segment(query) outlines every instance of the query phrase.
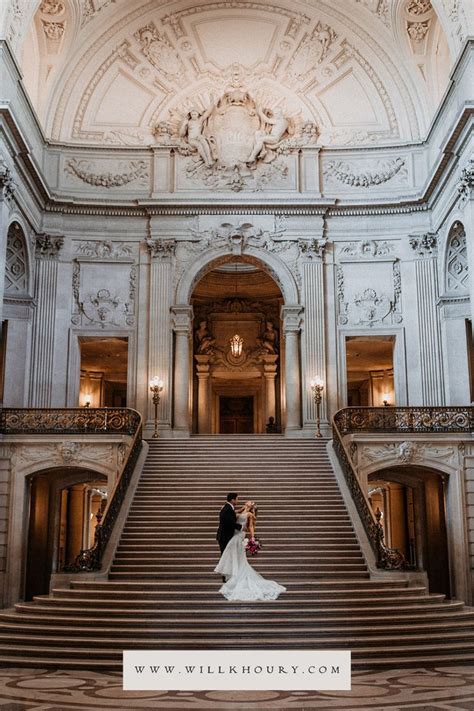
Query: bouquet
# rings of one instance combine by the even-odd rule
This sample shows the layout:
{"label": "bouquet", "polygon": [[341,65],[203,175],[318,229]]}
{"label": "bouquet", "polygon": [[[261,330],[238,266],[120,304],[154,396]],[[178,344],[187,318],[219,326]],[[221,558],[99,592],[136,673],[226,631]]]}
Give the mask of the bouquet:
{"label": "bouquet", "polygon": [[262,547],[259,541],[253,538],[247,540],[246,544],[245,549],[248,555],[254,556],[258,554]]}

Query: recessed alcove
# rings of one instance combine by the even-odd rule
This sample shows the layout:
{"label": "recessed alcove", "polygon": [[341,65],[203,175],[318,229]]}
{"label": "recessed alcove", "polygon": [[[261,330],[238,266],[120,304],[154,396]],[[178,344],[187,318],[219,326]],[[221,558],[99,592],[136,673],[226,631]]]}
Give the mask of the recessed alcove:
{"label": "recessed alcove", "polygon": [[202,434],[210,432],[232,434],[266,432],[270,416],[281,428],[281,334],[280,311],[283,300],[281,290],[272,277],[257,264],[236,257],[208,271],[195,286],[191,301],[194,313],[193,340],[193,431]]}

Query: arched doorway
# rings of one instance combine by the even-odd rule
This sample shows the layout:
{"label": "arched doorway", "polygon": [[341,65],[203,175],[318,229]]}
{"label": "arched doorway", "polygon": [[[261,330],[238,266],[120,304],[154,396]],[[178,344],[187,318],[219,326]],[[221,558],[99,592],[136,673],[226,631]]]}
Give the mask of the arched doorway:
{"label": "arched doorway", "polygon": [[410,562],[425,570],[428,576],[430,592],[445,594],[448,598],[452,595],[446,513],[446,489],[448,481],[447,475],[428,468],[414,466],[380,470],[369,475],[368,480],[368,494],[373,510],[380,509],[382,516],[381,520],[387,545],[400,550]]}
{"label": "arched doorway", "polygon": [[[298,302],[298,288],[293,275],[286,264],[271,252],[247,245],[241,234],[236,234],[235,241],[231,235],[232,249],[225,248],[209,250],[199,256],[181,278],[176,289],[176,304],[171,307],[174,334],[173,411],[172,419],[174,436],[188,436],[190,432],[219,432],[221,428],[235,429],[238,417],[247,422],[244,427],[250,429],[250,419],[253,420],[252,432],[265,432],[271,416],[270,429],[279,427],[287,435],[302,429],[300,333],[303,308]],[[236,377],[231,378],[234,391],[217,393],[214,407],[199,424],[199,394],[199,380],[197,366],[202,366],[201,374],[210,363],[196,361],[195,356],[207,354],[193,351],[202,350],[216,337],[209,330],[207,319],[203,317],[199,323],[195,323],[193,301],[198,299],[199,286],[207,274],[226,267],[232,270],[257,274],[271,291],[267,297],[274,300],[273,309],[254,307],[253,314],[259,313],[258,328],[254,327],[251,350],[260,348],[260,370],[253,375],[261,377],[266,372],[273,383],[260,389],[260,402],[257,391],[238,394],[250,399],[240,403],[222,401],[222,411],[228,413],[228,420],[234,419],[234,424],[227,425],[220,417],[221,406],[220,397],[236,397]],[[248,305],[260,301],[257,283],[244,296]],[[235,300],[230,312],[235,308],[229,322],[243,315]],[[221,356],[235,367],[234,374],[240,366],[238,352],[233,361]],[[220,335],[222,351],[226,331],[223,327]],[[212,276],[203,282],[211,289]],[[212,291],[207,291],[206,298],[212,302]],[[235,290],[227,299],[239,298]],[[263,350],[268,357],[266,371],[263,365],[265,360]],[[225,300],[222,290],[217,294],[221,300]],[[275,402],[271,403],[271,392],[275,393]],[[197,310],[198,319],[202,303]],[[228,341],[224,348],[231,348]],[[280,378],[275,390],[276,378]]]}
{"label": "arched doorway", "polygon": [[193,310],[193,432],[203,434],[207,433],[234,434],[274,432],[281,431],[281,365],[285,354],[281,338],[281,310],[283,299],[281,291],[275,280],[258,265],[237,257],[206,273],[195,286],[191,299]]}
{"label": "arched doorway", "polygon": [[38,472],[28,477],[29,491],[29,503],[28,526],[24,584],[24,600],[31,600],[34,596],[48,593],[51,574],[60,571],[67,565],[71,565],[82,548],[90,547],[93,542],[97,514],[105,508],[107,497],[107,480],[105,476],[95,472],[78,469],[74,470],[57,469]]}

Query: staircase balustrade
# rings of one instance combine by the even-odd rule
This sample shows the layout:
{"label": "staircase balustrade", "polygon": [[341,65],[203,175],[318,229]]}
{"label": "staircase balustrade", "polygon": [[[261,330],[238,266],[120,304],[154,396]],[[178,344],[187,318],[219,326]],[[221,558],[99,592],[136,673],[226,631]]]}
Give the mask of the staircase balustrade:
{"label": "staircase balustrade", "polygon": [[383,528],[379,517],[374,514],[362,489],[349,452],[344,442],[344,437],[349,434],[365,432],[370,433],[451,433],[474,432],[474,407],[383,407],[350,407],[342,409],[336,413],[333,419],[333,445],[347,484],[376,557],[377,568],[389,570],[408,570],[417,567],[412,563],[407,561],[404,555],[397,549],[390,548],[385,545]]}
{"label": "staircase balustrade", "polygon": [[124,434],[132,437],[132,443],[103,516],[95,528],[94,543],[91,548],[81,550],[72,565],[64,568],[64,572],[90,572],[100,570],[102,557],[112,532],[123,502],[142,447],[142,418],[138,412],[129,408],[54,408],[50,409],[22,408],[5,408],[0,411],[0,433],[7,435],[30,434],[82,435],[99,434],[109,435]]}

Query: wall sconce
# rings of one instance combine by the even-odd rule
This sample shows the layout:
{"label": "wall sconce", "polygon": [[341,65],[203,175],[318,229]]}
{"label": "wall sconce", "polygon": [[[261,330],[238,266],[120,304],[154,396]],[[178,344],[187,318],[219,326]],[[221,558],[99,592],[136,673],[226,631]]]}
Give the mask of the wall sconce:
{"label": "wall sconce", "polygon": [[149,384],[152,395],[152,401],[154,405],[154,431],[153,438],[159,438],[158,427],[158,405],[160,401],[160,394],[163,390],[164,384],[162,380],[156,376],[150,380]]}
{"label": "wall sconce", "polygon": [[390,402],[389,404],[390,395],[388,392],[384,392],[382,395],[382,400],[383,404],[385,407],[389,406]]}
{"label": "wall sconce", "polygon": [[234,358],[238,358],[241,356],[243,347],[243,338],[236,334],[230,339],[230,347],[231,353]]}
{"label": "wall sconce", "polygon": [[322,436],[320,428],[320,411],[322,396],[322,392],[324,388],[324,384],[321,378],[315,376],[310,382],[314,400],[316,407],[316,429],[315,438],[321,438]]}
{"label": "wall sconce", "polygon": [[92,399],[92,394],[90,393],[85,393],[84,396],[84,407],[88,408],[89,407],[90,407]]}

